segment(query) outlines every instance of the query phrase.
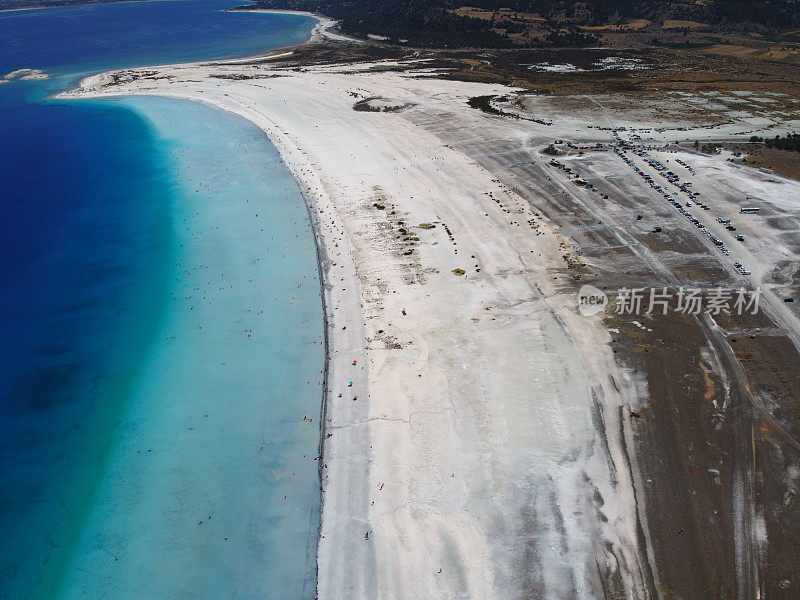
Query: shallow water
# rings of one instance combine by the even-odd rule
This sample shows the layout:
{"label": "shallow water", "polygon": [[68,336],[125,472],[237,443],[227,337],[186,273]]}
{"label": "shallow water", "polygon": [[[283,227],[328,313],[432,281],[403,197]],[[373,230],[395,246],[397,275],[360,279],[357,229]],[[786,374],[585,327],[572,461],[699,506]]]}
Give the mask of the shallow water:
{"label": "shallow water", "polygon": [[0,223],[0,487],[0,598],[313,597],[315,540],[318,523],[317,431],[322,363],[322,317],[312,234],[299,190],[262,132],[241,118],[187,102],[150,98],[110,101],[48,102],[42,97],[80,74],[107,67],[248,54],[298,42],[307,36],[313,23],[300,17],[223,13],[226,3],[182,0],[0,13],[0,72],[22,67],[43,68],[59,75],[56,80],[0,84],[0,207],[4,216]]}
{"label": "shallow water", "polygon": [[146,116],[176,162],[179,177],[172,208],[176,247],[169,274],[169,291],[156,337],[132,389],[128,410],[116,426],[119,439],[77,552],[66,597],[85,598],[84,586],[97,586],[112,597],[145,598],[314,597],[315,555],[319,500],[316,456],[323,348],[316,257],[306,209],[298,197],[296,184],[260,130],[242,118],[194,103],[154,98],[137,98],[123,102]]}

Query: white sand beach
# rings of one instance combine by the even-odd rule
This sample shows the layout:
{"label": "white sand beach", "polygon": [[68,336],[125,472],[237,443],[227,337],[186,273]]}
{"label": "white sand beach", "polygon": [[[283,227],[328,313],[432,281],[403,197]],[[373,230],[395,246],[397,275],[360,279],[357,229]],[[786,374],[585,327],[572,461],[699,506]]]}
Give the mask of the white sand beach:
{"label": "white sand beach", "polygon": [[[320,599],[473,598],[603,598],[605,585],[628,597],[643,597],[646,558],[639,550],[631,466],[622,446],[626,410],[642,396],[641,383],[616,365],[601,318],[578,315],[575,297],[559,290],[569,241],[519,196],[419,122],[432,114],[458,123],[472,135],[483,127],[520,145],[543,134],[534,123],[515,123],[515,127],[466,105],[471,96],[508,92],[507,88],[341,66],[311,67],[295,70],[243,64],[195,64],[122,71],[88,78],[70,97],[147,94],[196,100],[249,118],[266,132],[301,185],[314,220],[320,246],[329,332],[329,371],[324,433],[322,526],[318,557]],[[392,112],[355,111],[354,103],[376,97]]]}

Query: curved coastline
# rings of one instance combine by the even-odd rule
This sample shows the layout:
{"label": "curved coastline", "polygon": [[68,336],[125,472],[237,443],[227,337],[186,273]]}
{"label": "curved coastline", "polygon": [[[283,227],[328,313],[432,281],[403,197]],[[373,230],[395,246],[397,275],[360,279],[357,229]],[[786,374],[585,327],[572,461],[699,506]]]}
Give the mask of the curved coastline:
{"label": "curved coastline", "polygon": [[[334,549],[320,553],[320,542],[323,538],[325,506],[341,508],[342,499],[329,503],[325,492],[328,479],[326,457],[331,454],[331,449],[326,450],[329,440],[329,409],[334,391],[331,385],[332,375],[341,384],[348,379],[345,366],[355,356],[362,369],[366,369],[367,357],[364,351],[367,341],[363,326],[364,317],[359,300],[361,291],[352,256],[354,248],[344,244],[342,238],[334,238],[332,228],[325,226],[323,214],[336,214],[332,201],[324,192],[325,187],[318,173],[313,170],[303,152],[279,126],[263,117],[235,104],[217,102],[195,95],[156,95],[198,102],[222,111],[229,112],[249,120],[261,129],[278,151],[284,164],[295,178],[304,199],[312,227],[317,259],[324,330],[323,394],[321,399],[318,452],[318,473],[320,489],[320,514],[317,539],[317,584],[319,593],[320,564],[325,565]],[[335,265],[342,268],[340,280],[347,279],[350,302],[334,301],[331,294],[335,279],[333,272]],[[367,491],[363,485],[359,491],[351,489],[358,502],[366,503]],[[348,326],[341,323],[347,323],[353,333],[353,324],[359,324],[359,334],[353,336],[342,333]],[[347,348],[352,349],[347,358],[334,355]],[[369,396],[368,387],[362,383],[365,395]],[[366,463],[369,457],[366,453],[362,457]],[[363,377],[368,378],[366,370]]]}
{"label": "curved coastline", "polygon": [[[316,250],[323,312],[325,356],[323,378],[323,396],[321,400],[318,455],[318,471],[321,496],[319,528],[317,538],[317,586],[320,586],[319,572],[329,567],[332,562],[344,560],[333,547],[321,547],[326,526],[340,528],[337,517],[343,512],[351,522],[359,521],[353,515],[363,514],[368,502],[367,477],[356,477],[349,464],[326,464],[326,457],[333,455],[341,459],[355,448],[361,449],[358,456],[350,459],[360,464],[360,470],[369,469],[369,431],[348,432],[349,439],[332,446],[342,436],[341,429],[332,443],[329,422],[331,414],[330,407],[334,392],[331,379],[343,388],[353,375],[348,372],[355,364],[361,372],[358,393],[369,398],[367,343],[361,300],[362,295],[354,259],[354,248],[334,225],[337,212],[331,197],[326,192],[326,185],[300,146],[277,124],[266,117],[227,97],[223,101],[198,94],[182,93],[162,89],[150,93],[144,92],[140,94],[195,102],[245,118],[260,128],[278,151],[284,164],[292,174],[300,188],[312,225]],[[60,95],[67,98],[80,97],[82,90],[104,80],[106,73],[82,79],[80,88]],[[330,293],[338,276],[338,281],[348,281],[347,294],[335,301]],[[366,423],[368,408],[366,404],[357,408],[358,420]],[[327,484],[332,478],[338,480],[332,496]],[[375,558],[369,552],[361,560],[364,565]],[[368,580],[374,572],[364,575]]]}
{"label": "curved coastline", "polygon": [[[363,350],[366,345],[366,336],[362,334],[354,345],[353,340],[342,339],[342,326],[338,331],[332,320],[335,313],[341,322],[351,323],[360,322],[362,333],[364,317],[358,299],[361,295],[352,259],[346,268],[353,291],[350,304],[335,306],[330,293],[333,285],[332,270],[337,261],[332,260],[333,250],[341,241],[332,240],[322,223],[322,214],[332,207],[331,199],[324,197],[324,186],[318,175],[310,169],[302,151],[279,126],[248,110],[231,103],[216,102],[198,95],[166,93],[162,90],[154,96],[197,102],[221,111],[232,113],[249,120],[261,129],[280,154],[283,163],[293,175],[303,196],[312,227],[319,279],[324,332],[323,394],[319,412],[318,473],[320,489],[320,514],[317,537],[317,593],[319,593],[319,580],[320,564],[324,564],[326,557],[320,555],[320,541],[324,539],[323,518],[327,497],[325,493],[326,471],[326,441],[330,436],[327,428],[330,399],[333,392],[330,385],[332,356],[334,349],[352,347],[357,344],[362,350],[357,353],[363,369],[367,363]],[[330,33],[330,29],[336,26],[336,21],[320,14],[286,10],[253,10],[247,12],[258,12],[299,15],[314,18],[317,22],[304,46],[328,39],[361,43],[361,41]],[[264,55],[204,62],[235,65],[285,54],[285,48],[278,48]],[[77,89],[61,93],[57,97],[73,99],[80,90],[103,78],[105,73],[82,78]],[[366,504],[367,490],[363,489],[355,495],[362,504]],[[340,247],[336,254],[340,262],[352,252],[352,248],[343,254]],[[337,379],[344,381],[344,359],[342,359]]]}

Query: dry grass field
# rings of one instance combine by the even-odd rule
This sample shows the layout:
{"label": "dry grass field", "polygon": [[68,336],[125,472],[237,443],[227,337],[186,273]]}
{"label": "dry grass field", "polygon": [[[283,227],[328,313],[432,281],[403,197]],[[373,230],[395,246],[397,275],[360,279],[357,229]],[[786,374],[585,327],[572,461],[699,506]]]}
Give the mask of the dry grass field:
{"label": "dry grass field", "polygon": [[591,32],[610,31],[636,31],[641,30],[649,26],[652,22],[645,19],[637,19],[628,23],[620,24],[608,24],[593,26],[585,26],[580,29]]}
{"label": "dry grass field", "polygon": [[687,20],[671,20],[665,20],[662,25],[662,29],[689,29],[696,30],[709,28],[708,24],[700,22]]}

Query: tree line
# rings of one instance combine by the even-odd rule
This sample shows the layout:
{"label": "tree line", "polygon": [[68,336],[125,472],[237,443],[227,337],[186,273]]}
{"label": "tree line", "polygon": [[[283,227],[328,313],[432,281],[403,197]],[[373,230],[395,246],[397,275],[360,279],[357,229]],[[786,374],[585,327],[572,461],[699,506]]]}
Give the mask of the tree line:
{"label": "tree line", "polygon": [[773,138],[764,138],[757,136],[751,136],[750,141],[754,143],[763,143],[768,148],[776,148],[781,150],[800,151],[800,134],[796,133],[790,133],[783,137],[777,135]]}

